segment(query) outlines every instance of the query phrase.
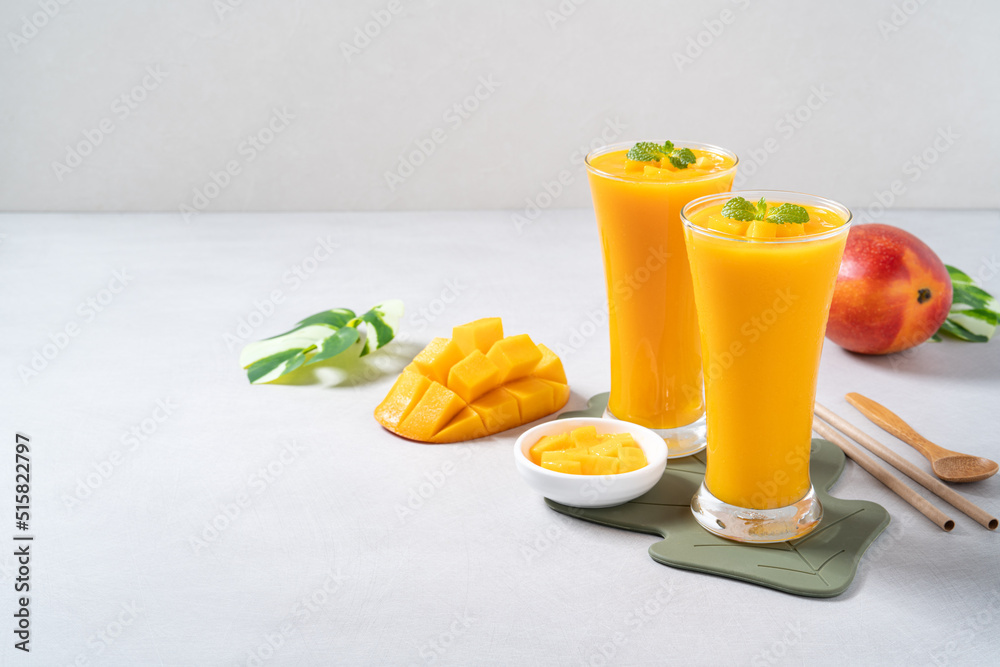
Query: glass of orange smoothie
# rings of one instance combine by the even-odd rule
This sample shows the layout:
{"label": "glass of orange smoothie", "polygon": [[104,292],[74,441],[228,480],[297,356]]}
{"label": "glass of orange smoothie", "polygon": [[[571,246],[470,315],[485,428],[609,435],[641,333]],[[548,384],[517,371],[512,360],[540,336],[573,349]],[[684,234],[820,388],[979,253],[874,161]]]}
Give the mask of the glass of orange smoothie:
{"label": "glass of orange smoothie", "polygon": [[706,144],[678,141],[674,151],[688,149],[691,162],[680,169],[668,159],[639,161],[626,158],[634,143],[613,144],[590,153],[585,160],[602,245],[609,309],[611,392],[605,416],[635,423],[657,431],[665,439],[671,458],[689,455],[705,448],[705,417],[698,324],[680,214],[683,207],[693,199],[730,190],[739,160],[732,152]]}
{"label": "glass of orange smoothie", "polygon": [[751,191],[704,197],[688,203],[682,214],[700,326],[707,409],[707,467],[705,480],[692,502],[692,511],[702,527],[720,536],[744,542],[779,542],[803,536],[819,524],[823,512],[809,478],[812,421],[818,369],[831,300],[852,216],[846,207],[821,197],[781,191]]}

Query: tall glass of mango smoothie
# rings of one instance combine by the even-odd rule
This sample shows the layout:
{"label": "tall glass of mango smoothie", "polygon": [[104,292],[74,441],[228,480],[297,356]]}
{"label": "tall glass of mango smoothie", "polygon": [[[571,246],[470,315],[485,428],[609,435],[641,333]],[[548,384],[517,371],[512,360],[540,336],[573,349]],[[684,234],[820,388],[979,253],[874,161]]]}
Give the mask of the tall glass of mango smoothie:
{"label": "tall glass of mango smoothie", "polygon": [[712,533],[743,542],[777,542],[801,537],[816,527],[823,514],[809,475],[812,421],[818,369],[833,291],[852,217],[849,209],[828,199],[790,192],[753,191],[703,197],[688,204],[682,214],[700,326],[707,409],[707,468],[704,482],[692,501],[692,510],[699,523]]}
{"label": "tall glass of mango smoothie", "polygon": [[602,245],[609,310],[611,389],[606,416],[634,423],[656,430],[666,440],[671,458],[689,455],[705,448],[705,417],[698,324],[680,214],[683,207],[694,198],[730,191],[738,163],[737,155],[715,146],[682,141],[659,144],[648,142],[610,145],[590,153],[585,160]]}

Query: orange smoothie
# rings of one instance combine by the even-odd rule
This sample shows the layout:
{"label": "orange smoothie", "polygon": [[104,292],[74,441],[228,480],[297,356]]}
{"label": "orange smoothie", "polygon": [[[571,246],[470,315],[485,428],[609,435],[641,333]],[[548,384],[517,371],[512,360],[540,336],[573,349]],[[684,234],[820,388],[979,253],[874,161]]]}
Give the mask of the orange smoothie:
{"label": "orange smoothie", "polygon": [[603,250],[609,310],[611,369],[611,390],[608,410],[617,418],[651,428],[668,429],[689,425],[704,415],[700,348],[697,319],[680,211],[692,199],[730,190],[738,163],[736,156],[716,147],[679,141],[676,146],[690,148],[697,161],[680,170],[667,162],[636,162],[625,158],[632,144],[611,146],[596,151],[587,157],[588,176]]}
{"label": "orange smoothie", "polygon": [[721,210],[732,194],[694,202],[685,212],[685,233],[700,323],[707,407],[708,461],[705,484],[714,497],[733,506],[761,510],[785,507],[803,499],[810,490],[809,455],[817,375],[827,318],[851,216],[846,208],[828,200],[782,192],[735,193],[753,202],[765,195],[770,211],[785,202],[802,206],[808,214],[809,222],[780,224],[766,220],[738,221],[721,216]]}

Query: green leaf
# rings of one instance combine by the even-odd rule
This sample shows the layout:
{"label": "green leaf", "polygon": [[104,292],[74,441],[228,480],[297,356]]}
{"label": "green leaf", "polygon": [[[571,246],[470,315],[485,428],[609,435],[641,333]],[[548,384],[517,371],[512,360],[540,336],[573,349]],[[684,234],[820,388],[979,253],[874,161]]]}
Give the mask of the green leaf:
{"label": "green leaf", "polygon": [[272,381],[302,365],[305,360],[305,349],[289,349],[256,361],[247,368],[248,378],[251,384],[258,384]]}
{"label": "green leaf", "polygon": [[693,152],[687,148],[683,148],[672,152],[668,159],[675,168],[684,169],[690,164],[695,163],[696,158]]}
{"label": "green leaf", "polygon": [[298,328],[314,324],[323,324],[338,329],[344,326],[351,320],[356,318],[356,314],[351,310],[347,309],[331,309],[311,316],[299,322],[295,327]]}
{"label": "green leaf", "polygon": [[685,169],[689,164],[693,164],[696,160],[694,153],[688,148],[675,149],[674,144],[670,141],[665,141],[662,145],[654,142],[638,142],[626,154],[627,159],[635,161],[655,161],[668,160],[676,169]]}
{"label": "green leaf", "polygon": [[307,350],[318,346],[321,342],[334,333],[336,329],[324,324],[314,324],[298,328],[271,338],[246,345],[241,352],[240,359],[240,365],[245,368],[261,360],[281,352],[292,349],[300,349]]}
{"label": "green leaf", "polygon": [[382,347],[394,338],[403,313],[403,303],[398,300],[391,300],[379,304],[361,316],[361,320],[367,324],[365,343],[359,356],[364,356]]}
{"label": "green leaf", "polygon": [[312,315],[302,320],[291,330],[273,337],[246,345],[240,354],[240,363],[247,371],[250,382],[254,384],[269,382],[302,366],[319,362],[356,348],[358,356],[364,356],[388,344],[396,335],[403,312],[403,303],[398,300],[390,300],[377,305],[360,317],[348,309],[333,309]]}
{"label": "green leaf", "polygon": [[807,210],[801,206],[788,203],[784,203],[772,209],[766,218],[769,221],[777,223],[795,223],[799,224],[809,222],[809,216]]}
{"label": "green leaf", "polygon": [[953,283],[973,284],[972,278],[957,268],[949,265],[945,265]]}
{"label": "green leaf", "polygon": [[987,342],[991,339],[1000,323],[1000,303],[989,293],[973,284],[973,279],[965,273],[953,266],[945,265],[952,280],[953,296],[951,309],[948,317],[935,335],[939,337],[943,333],[960,340],[971,342]]}
{"label": "green leaf", "polygon": [[983,309],[966,309],[968,310],[952,311],[946,320],[975,338],[963,338],[977,342],[988,342],[992,337],[1000,321],[1000,315],[995,311]]}
{"label": "green leaf", "polygon": [[761,221],[765,220],[768,208],[764,197],[760,197],[762,198],[757,202],[756,209],[755,219]]}
{"label": "green leaf", "polygon": [[956,323],[949,317],[941,326],[937,333],[945,333],[964,341],[973,342],[988,342],[989,337],[982,335],[978,335],[970,331],[961,325]]}
{"label": "green leaf", "polygon": [[305,365],[309,365],[335,356],[345,351],[360,339],[360,333],[356,328],[350,327],[343,327],[322,341],[318,344],[313,355],[306,361]]}
{"label": "green leaf", "polygon": [[957,284],[953,283],[953,311],[956,304],[966,305],[972,308],[979,309],[1000,310],[1000,306],[993,296],[980,288],[970,284],[961,283]]}
{"label": "green leaf", "polygon": [[740,195],[727,201],[721,211],[721,216],[731,219],[745,222],[749,222],[756,219],[756,207]]}
{"label": "green leaf", "polygon": [[670,150],[664,152],[664,147],[653,142],[639,142],[630,149],[626,156],[627,159],[637,161],[653,161],[658,160]]}

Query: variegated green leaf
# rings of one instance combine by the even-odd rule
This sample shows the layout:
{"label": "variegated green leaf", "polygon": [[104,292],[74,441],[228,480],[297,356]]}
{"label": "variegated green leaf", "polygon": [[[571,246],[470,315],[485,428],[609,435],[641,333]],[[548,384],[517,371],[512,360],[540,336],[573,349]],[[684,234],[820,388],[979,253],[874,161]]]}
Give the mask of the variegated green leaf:
{"label": "variegated green leaf", "polygon": [[270,382],[302,365],[305,360],[305,353],[303,349],[289,349],[259,360],[250,365],[247,369],[248,378],[251,384],[256,384]]}
{"label": "variegated green leaf", "polygon": [[946,322],[954,326],[961,334],[948,329],[948,332],[960,338],[973,342],[988,342],[992,337],[998,325],[998,314],[994,311],[979,309],[970,309],[951,312]]}
{"label": "variegated green leaf", "polygon": [[403,303],[399,300],[390,300],[377,305],[360,317],[365,324],[365,341],[360,356],[364,356],[384,346],[395,337],[403,312]]}
{"label": "variegated green leaf", "polygon": [[937,333],[938,338],[942,332],[961,340],[972,342],[988,342],[992,337],[1000,321],[1000,305],[994,297],[984,290],[973,284],[972,278],[955,267],[946,265],[952,281],[953,291],[953,298],[951,311]]}
{"label": "variegated green leaf", "polygon": [[345,326],[350,321],[357,316],[351,309],[331,309],[311,316],[304,319],[296,325],[296,329],[315,324],[323,324],[338,329]]}
{"label": "variegated green leaf", "polygon": [[347,350],[360,339],[360,334],[358,330],[352,327],[345,327],[338,330],[319,343],[313,355],[306,361],[306,365],[312,364],[335,356]]}
{"label": "variegated green leaf", "polygon": [[337,331],[326,324],[313,324],[301,328],[297,328],[283,334],[264,340],[248,344],[241,352],[240,361],[241,366],[247,367],[260,360],[289,349],[302,349],[307,350],[314,347]]}
{"label": "variegated green leaf", "polygon": [[240,363],[247,371],[250,382],[255,384],[269,382],[302,366],[325,360],[355,349],[351,354],[363,356],[384,346],[395,337],[403,311],[403,303],[397,300],[390,300],[377,305],[360,317],[348,309],[333,309],[315,314],[302,320],[291,330],[273,337],[247,345],[241,352]]}
{"label": "variegated green leaf", "polygon": [[957,283],[966,284],[973,284],[972,278],[957,268],[949,265],[945,265],[953,284]]}

